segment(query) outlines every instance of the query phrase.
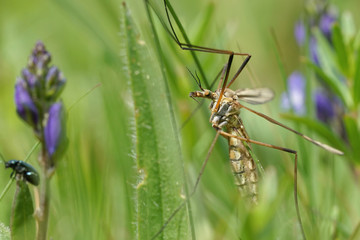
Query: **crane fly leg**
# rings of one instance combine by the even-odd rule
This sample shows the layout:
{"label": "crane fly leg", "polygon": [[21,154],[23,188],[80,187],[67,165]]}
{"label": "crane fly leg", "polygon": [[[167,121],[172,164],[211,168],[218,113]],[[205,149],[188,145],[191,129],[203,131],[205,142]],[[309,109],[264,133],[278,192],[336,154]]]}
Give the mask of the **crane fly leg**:
{"label": "crane fly leg", "polygon": [[232,137],[232,138],[236,138],[242,141],[250,143],[275,149],[289,153],[294,154],[294,198],[298,221],[300,226],[303,238],[306,239],[306,237],[303,226],[300,213],[298,201],[297,186],[297,172],[298,158],[297,151],[295,150],[290,149],[270,144],[265,143],[247,138],[242,137],[235,135],[230,134],[221,130],[217,130],[219,134],[227,138]]}
{"label": "crane fly leg", "polygon": [[239,103],[241,107],[259,116],[272,123],[288,130],[300,136],[310,142],[330,152],[334,154],[341,155],[345,154],[343,152],[328,145],[315,140],[293,129],[283,124],[272,118],[271,118],[264,114],[256,111],[243,105]]}

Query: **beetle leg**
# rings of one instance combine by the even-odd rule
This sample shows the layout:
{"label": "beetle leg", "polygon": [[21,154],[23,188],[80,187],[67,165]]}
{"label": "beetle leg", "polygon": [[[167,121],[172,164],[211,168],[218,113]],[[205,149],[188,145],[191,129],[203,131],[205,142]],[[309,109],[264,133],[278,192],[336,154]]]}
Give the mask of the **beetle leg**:
{"label": "beetle leg", "polygon": [[10,177],[11,178],[13,178],[15,171],[15,170],[11,172]]}

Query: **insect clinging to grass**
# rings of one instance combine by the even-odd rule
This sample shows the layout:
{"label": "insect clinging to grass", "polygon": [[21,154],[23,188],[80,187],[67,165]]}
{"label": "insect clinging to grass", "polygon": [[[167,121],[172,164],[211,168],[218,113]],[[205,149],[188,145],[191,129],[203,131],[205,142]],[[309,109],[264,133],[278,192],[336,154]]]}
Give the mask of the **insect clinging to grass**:
{"label": "insect clinging to grass", "polygon": [[[290,153],[294,155],[294,193],[295,205],[298,219],[304,240],[306,238],[303,228],[300,215],[297,193],[297,173],[298,155],[296,150],[265,143],[251,139],[246,131],[240,115],[242,109],[250,112],[272,123],[288,130],[296,134],[331,153],[339,155],[344,155],[341,151],[311,138],[291,128],[264,114],[254,110],[242,104],[242,102],[253,104],[263,104],[273,99],[274,95],[273,91],[268,88],[246,88],[234,90],[230,88],[248,63],[251,57],[249,53],[240,53],[229,50],[224,50],[205,47],[180,42],[174,29],[169,12],[167,0],[164,0],[164,5],[167,18],[170,28],[169,32],[176,43],[183,50],[228,55],[228,59],[226,63],[222,68],[220,80],[218,87],[215,91],[202,88],[199,76],[193,76],[201,90],[190,92],[189,96],[192,98],[203,98],[211,100],[209,108],[211,112],[210,120],[211,126],[216,130],[216,135],[210,147],[193,189],[186,200],[178,207],[168,219],[159,231],[153,238],[154,239],[164,230],[166,226],[177,213],[184,206],[188,200],[195,192],[210,155],[219,136],[220,135],[228,140],[230,162],[232,171],[235,178],[235,184],[237,185],[242,197],[247,199],[251,204],[257,204],[258,200],[258,194],[257,185],[258,179],[256,166],[250,144],[254,144],[271,148]],[[234,75],[230,78],[230,72],[232,65],[235,56],[244,56],[245,58]]]}

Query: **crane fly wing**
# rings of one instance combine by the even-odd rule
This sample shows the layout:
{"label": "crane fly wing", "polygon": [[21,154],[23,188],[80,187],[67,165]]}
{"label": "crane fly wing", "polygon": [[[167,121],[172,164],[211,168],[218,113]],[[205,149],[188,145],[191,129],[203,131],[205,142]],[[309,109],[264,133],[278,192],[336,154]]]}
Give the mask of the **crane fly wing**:
{"label": "crane fly wing", "polygon": [[267,102],[273,99],[274,95],[274,93],[271,89],[267,88],[247,88],[243,89],[239,89],[235,91],[235,94],[238,96],[239,100],[252,104],[262,104]]}

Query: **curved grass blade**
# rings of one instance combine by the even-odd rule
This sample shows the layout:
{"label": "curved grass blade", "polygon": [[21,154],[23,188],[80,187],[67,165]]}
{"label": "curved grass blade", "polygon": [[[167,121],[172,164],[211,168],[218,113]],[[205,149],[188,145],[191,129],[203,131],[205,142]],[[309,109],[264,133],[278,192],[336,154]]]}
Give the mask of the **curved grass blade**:
{"label": "curved grass blade", "polygon": [[335,50],[337,57],[337,61],[342,70],[346,75],[347,77],[349,74],[349,68],[350,64],[349,63],[349,59],[347,51],[342,34],[341,30],[338,24],[335,24],[333,27],[333,31],[332,38],[334,45]]}
{"label": "curved grass blade", "polygon": [[[175,208],[183,202],[181,195],[183,184],[180,147],[178,143],[173,120],[171,116],[170,105],[167,97],[166,88],[158,65],[156,61],[150,57],[144,41],[139,38],[139,34],[129,12],[124,3],[123,15],[120,34],[123,45],[121,50],[124,56],[125,74],[128,78],[131,86],[134,110],[134,150],[138,172],[138,176],[136,190],[136,231],[137,239],[149,239],[154,236],[171,214]],[[188,227],[187,221],[183,221],[184,214],[178,214],[157,239],[187,239]]]}

